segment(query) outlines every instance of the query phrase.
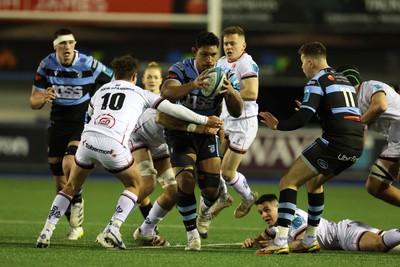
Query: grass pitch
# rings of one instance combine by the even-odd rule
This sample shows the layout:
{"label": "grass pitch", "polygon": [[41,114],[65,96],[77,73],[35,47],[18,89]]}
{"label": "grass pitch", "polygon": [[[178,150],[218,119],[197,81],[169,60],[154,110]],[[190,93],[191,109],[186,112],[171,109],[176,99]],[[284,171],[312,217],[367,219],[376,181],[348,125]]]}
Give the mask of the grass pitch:
{"label": "grass pitch", "polygon": [[[231,191],[235,203],[212,221],[208,239],[202,240],[202,250],[198,252],[183,251],[186,244],[186,234],[179,214],[175,208],[159,225],[160,234],[172,243],[170,248],[156,248],[142,247],[135,244],[132,235],[133,231],[142,223],[143,219],[139,210],[135,210],[123,225],[121,231],[128,250],[106,250],[94,242],[97,235],[105,226],[111,217],[118,198],[123,189],[122,184],[114,178],[100,179],[89,177],[84,187],[85,210],[84,237],[76,242],[64,239],[68,229],[68,224],[65,218],[60,221],[53,235],[49,249],[35,249],[36,240],[43,226],[55,194],[52,178],[47,175],[40,177],[0,176],[0,266],[157,266],[230,266],[362,266],[399,266],[400,254],[334,251],[324,251],[314,254],[264,255],[254,255],[255,249],[242,249],[239,244],[247,237],[255,237],[266,227],[254,208],[246,217],[239,219],[234,218],[233,211],[240,201],[238,195]],[[399,209],[388,205],[368,195],[362,185],[337,185],[332,183],[325,186],[325,208],[323,216],[328,219],[336,221],[347,218],[364,221],[372,226],[384,229],[399,228]],[[264,193],[278,193],[277,182],[260,184],[250,183],[252,189],[258,191],[260,195]],[[298,207],[307,209],[306,191],[301,187],[298,196]],[[151,197],[153,202],[160,192],[159,187]]]}

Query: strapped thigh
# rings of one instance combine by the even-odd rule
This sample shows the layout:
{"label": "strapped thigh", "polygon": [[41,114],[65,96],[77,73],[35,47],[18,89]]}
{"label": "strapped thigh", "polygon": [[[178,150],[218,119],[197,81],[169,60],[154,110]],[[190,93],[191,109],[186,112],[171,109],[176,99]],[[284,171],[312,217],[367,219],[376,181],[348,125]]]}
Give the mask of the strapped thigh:
{"label": "strapped thigh", "polygon": [[370,177],[374,178],[380,181],[389,185],[393,184],[392,183],[395,179],[390,173],[388,169],[385,167],[380,158],[378,158],[371,167],[370,170]]}

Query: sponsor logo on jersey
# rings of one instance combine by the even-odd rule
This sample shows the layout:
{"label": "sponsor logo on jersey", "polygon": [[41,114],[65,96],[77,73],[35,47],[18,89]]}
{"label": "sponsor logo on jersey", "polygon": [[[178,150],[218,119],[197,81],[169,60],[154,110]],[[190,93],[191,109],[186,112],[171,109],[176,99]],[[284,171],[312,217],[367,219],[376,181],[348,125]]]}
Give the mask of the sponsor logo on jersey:
{"label": "sponsor logo on jersey", "polygon": [[297,229],[298,228],[301,226],[302,226],[303,222],[302,218],[298,216],[295,216],[293,220],[292,219],[292,224],[293,228]]}
{"label": "sponsor logo on jersey", "polygon": [[382,88],[384,87],[379,84],[372,84],[372,86],[374,91],[384,89]]}
{"label": "sponsor logo on jersey", "polygon": [[53,88],[56,94],[57,98],[64,99],[79,99],[83,97],[83,87],[81,86],[60,85],[53,85]]}
{"label": "sponsor logo on jersey", "polygon": [[42,79],[43,78],[45,78],[41,75],[36,75],[34,79],[36,81],[38,81]]}
{"label": "sponsor logo on jersey", "polygon": [[103,65],[102,72],[110,77],[113,75],[113,70],[111,68],[104,66]]}
{"label": "sponsor logo on jersey", "polygon": [[95,125],[104,126],[108,128],[112,128],[115,124],[115,119],[112,115],[108,114],[103,114],[101,115],[95,119]]}
{"label": "sponsor logo on jersey", "polygon": [[316,85],[317,83],[317,81],[315,80],[311,80],[309,81],[308,81],[307,85]]}
{"label": "sponsor logo on jersey", "polygon": [[304,91],[304,95],[302,103],[303,102],[308,102],[310,95],[310,91],[311,90],[307,89]]}
{"label": "sponsor logo on jersey", "polygon": [[355,162],[359,159],[355,156],[348,156],[343,154],[339,154],[338,156],[338,160],[343,161],[350,161]]}
{"label": "sponsor logo on jersey", "polygon": [[332,81],[336,80],[335,79],[335,77],[331,75],[328,75],[327,78]]}
{"label": "sponsor logo on jersey", "polygon": [[210,110],[214,109],[215,105],[215,97],[206,97],[202,95],[188,94],[184,97],[184,98],[180,100],[181,104],[190,109],[195,110]]}

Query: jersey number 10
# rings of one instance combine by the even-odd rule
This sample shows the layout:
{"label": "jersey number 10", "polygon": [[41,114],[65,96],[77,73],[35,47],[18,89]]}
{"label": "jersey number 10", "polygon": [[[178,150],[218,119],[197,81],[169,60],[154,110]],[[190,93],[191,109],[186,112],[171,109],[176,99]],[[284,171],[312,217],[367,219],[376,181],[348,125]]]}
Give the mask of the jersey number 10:
{"label": "jersey number 10", "polygon": [[104,99],[104,100],[102,104],[101,109],[104,110],[108,108],[112,110],[120,110],[122,107],[126,96],[122,93],[116,93],[111,95],[111,93],[108,93],[101,97]]}

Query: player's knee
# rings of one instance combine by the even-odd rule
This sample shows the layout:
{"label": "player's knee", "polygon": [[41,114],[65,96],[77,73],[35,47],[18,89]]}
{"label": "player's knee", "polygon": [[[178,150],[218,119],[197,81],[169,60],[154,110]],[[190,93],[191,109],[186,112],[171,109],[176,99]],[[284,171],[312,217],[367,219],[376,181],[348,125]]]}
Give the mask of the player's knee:
{"label": "player's knee", "polygon": [[157,171],[154,167],[154,165],[152,161],[150,160],[145,160],[143,161],[138,163],[141,175],[144,176],[148,176],[157,175]]}
{"label": "player's knee", "polygon": [[65,156],[70,155],[74,156],[76,154],[78,147],[79,146],[74,145],[70,145],[66,148],[65,155]]}
{"label": "player's knee", "polygon": [[64,174],[62,166],[62,162],[58,162],[56,163],[49,163],[49,168],[51,172],[54,176],[63,176]]}
{"label": "player's knee", "polygon": [[228,182],[232,181],[236,173],[236,170],[232,171],[234,170],[222,169],[221,170],[221,174],[223,179],[227,182]]}
{"label": "player's knee", "polygon": [[195,170],[194,166],[188,166],[181,168],[175,175],[176,179],[181,179],[179,178],[185,177],[186,180],[195,180],[196,176]]}
{"label": "player's knee", "polygon": [[193,192],[194,189],[196,185],[196,174],[194,168],[194,166],[187,166],[185,167],[180,169],[175,175],[177,184],[179,188],[186,192]]}
{"label": "player's knee", "polygon": [[220,181],[220,174],[211,173],[203,172],[199,172],[199,180],[198,182],[200,189],[211,188],[211,190],[216,189],[217,192],[219,187]]}
{"label": "player's knee", "polygon": [[163,189],[169,186],[176,185],[177,183],[175,177],[175,175],[172,169],[170,168],[167,169],[167,170],[162,173],[162,174],[157,177],[157,181],[159,182]]}

